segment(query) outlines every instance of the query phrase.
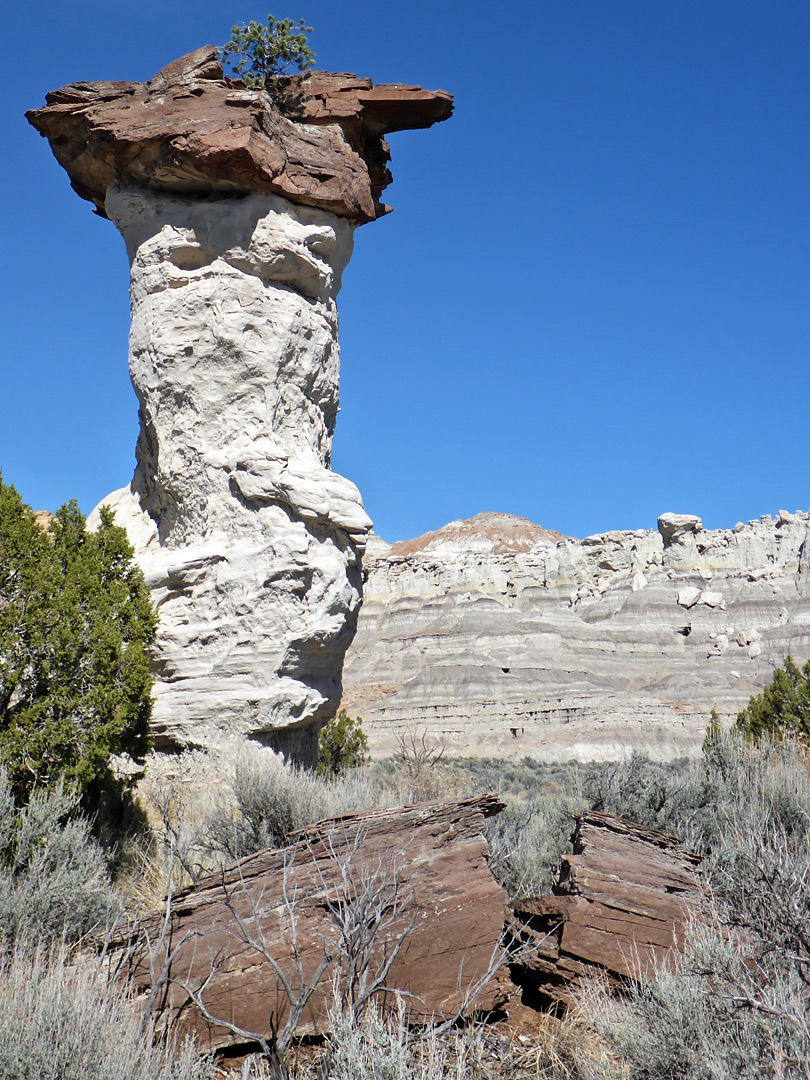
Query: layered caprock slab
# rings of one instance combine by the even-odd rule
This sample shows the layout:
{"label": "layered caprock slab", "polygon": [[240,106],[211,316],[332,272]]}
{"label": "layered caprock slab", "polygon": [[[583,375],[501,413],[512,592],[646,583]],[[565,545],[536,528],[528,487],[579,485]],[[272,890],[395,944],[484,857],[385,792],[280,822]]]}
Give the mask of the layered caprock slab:
{"label": "layered caprock slab", "polygon": [[401,86],[372,87],[370,80],[314,73],[287,79],[275,99],[226,80],[209,47],[175,62],[147,83],[78,83],[48,95],[48,106],[27,116],[48,139],[77,192],[115,222],[126,242],[131,265],[130,371],[140,407],[137,466],[132,483],[104,500],[127,528],[160,608],[154,729],[159,744],[204,745],[236,735],[250,735],[303,761],[312,758],[318,728],[338,707],[344,653],[353,636],[361,597],[360,558],[370,523],[355,485],[330,470],[331,442],[338,405],[339,354],[336,297],[352,248],[354,227],[388,212],[378,197],[388,181],[386,131],[428,126],[452,112],[450,95]]}

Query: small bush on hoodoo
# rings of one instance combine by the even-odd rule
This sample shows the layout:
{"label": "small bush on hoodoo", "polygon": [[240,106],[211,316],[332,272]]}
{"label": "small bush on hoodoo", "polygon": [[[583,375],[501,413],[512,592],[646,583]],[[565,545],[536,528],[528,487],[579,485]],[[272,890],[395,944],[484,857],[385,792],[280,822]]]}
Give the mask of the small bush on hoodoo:
{"label": "small bush on hoodoo", "polygon": [[302,71],[313,66],[315,57],[307,42],[307,36],[314,29],[301,20],[297,23],[292,19],[277,19],[269,13],[266,25],[253,21],[247,24],[237,24],[232,27],[231,38],[220,50],[220,59],[231,66],[234,74],[241,78],[247,86],[251,88],[273,90],[278,78],[294,71]]}

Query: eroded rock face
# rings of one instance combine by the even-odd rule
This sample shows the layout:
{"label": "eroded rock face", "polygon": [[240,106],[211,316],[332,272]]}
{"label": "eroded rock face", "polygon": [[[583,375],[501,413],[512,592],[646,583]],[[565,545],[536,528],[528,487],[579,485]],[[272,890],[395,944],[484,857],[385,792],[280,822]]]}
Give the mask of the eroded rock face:
{"label": "eroded rock face", "polygon": [[727,724],[766,683],[787,652],[802,660],[810,656],[810,514],[782,512],[724,530],[704,530],[693,515],[662,515],[663,529],[611,532],[581,539],[567,538],[511,515],[482,514],[414,540],[390,545],[372,536],[365,561],[364,607],[344,671],[344,706],[363,717],[373,753],[382,756],[396,751],[398,737],[412,730],[446,746],[447,754],[592,760],[620,758],[637,749],[660,759],[699,753],[712,707]]}
{"label": "eroded rock face", "polygon": [[689,928],[709,919],[708,889],[696,870],[702,858],[680,848],[677,838],[609,814],[590,812],[579,818],[573,838],[573,855],[563,856],[557,885],[549,895],[516,901],[508,930],[523,949],[512,973],[519,985],[547,999],[573,1005],[590,980],[600,976],[617,991],[667,965],[675,953],[683,948]]}
{"label": "eroded rock face", "polygon": [[354,633],[361,594],[360,556],[370,524],[355,485],[330,470],[331,441],[338,407],[339,354],[336,298],[351,251],[354,227],[388,211],[378,196],[390,180],[385,132],[430,125],[452,113],[451,95],[398,85],[378,86],[352,75],[309,74],[288,78],[274,98],[224,78],[213,48],[206,47],[171,64],[147,83],[76,83],[49,94],[46,107],[27,114],[67,171],[74,189],[122,231],[131,263],[130,371],[140,406],[141,425],[133,483],[105,499],[129,533],[160,610],[153,726],[157,745],[205,746],[236,736],[250,736],[305,763],[315,758],[318,728],[339,706],[343,655]]}
{"label": "eroded rock face", "polygon": [[313,753],[314,724],[332,715],[339,699],[341,659],[352,636],[361,594],[359,555],[369,524],[357,487],[328,468],[338,397],[339,359],[335,297],[352,248],[352,224],[327,212],[301,207],[271,195],[203,201],[140,191],[112,189],[105,206],[127,242],[132,274],[131,376],[140,402],[141,430],[133,485],[107,500],[129,532],[161,612],[153,725],[158,742],[199,745],[237,734],[254,736],[303,758]]}

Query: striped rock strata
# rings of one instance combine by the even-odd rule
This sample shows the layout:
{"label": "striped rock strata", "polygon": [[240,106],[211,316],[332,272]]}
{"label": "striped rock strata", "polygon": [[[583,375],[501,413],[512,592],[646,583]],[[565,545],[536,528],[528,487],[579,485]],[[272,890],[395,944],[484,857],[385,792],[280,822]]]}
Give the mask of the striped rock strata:
{"label": "striped rock strata", "polygon": [[[384,1009],[396,1008],[396,991],[404,992],[411,1022],[422,1023],[500,1009],[512,990],[499,948],[508,898],[491,873],[484,821],[505,805],[492,793],[473,798],[354,813],[316,823],[297,833],[287,848],[262,850],[174,895],[169,925],[164,929],[164,911],[146,917],[113,951],[138,991],[156,993],[156,1018],[178,1035],[193,1034],[204,1051],[270,1038],[289,1023],[300,1036],[328,1032],[335,982],[354,1001],[377,986],[374,1001]],[[163,986],[154,986],[158,972]]]}
{"label": "striped rock strata", "polygon": [[663,514],[656,530],[611,532],[578,540],[542,529],[527,520],[500,514],[482,514],[408,542],[389,545],[372,536],[365,561],[365,598],[357,636],[344,665],[344,706],[363,717],[376,756],[393,752],[399,737],[423,733],[455,755],[531,756],[548,760],[616,758],[636,749],[661,759],[699,752],[712,707],[728,722],[765,683],[789,650],[801,662],[810,656],[810,513],[782,512],[724,530],[704,530],[698,517]]}

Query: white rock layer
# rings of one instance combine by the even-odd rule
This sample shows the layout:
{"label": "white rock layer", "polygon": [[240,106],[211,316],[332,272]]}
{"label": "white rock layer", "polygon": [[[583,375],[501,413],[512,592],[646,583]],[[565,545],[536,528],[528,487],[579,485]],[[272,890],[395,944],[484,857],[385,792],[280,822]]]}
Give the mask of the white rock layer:
{"label": "white rock layer", "polygon": [[713,706],[727,723],[768,681],[789,650],[801,663],[810,656],[810,513],[780,513],[725,530],[705,531],[698,517],[664,514],[656,531],[612,532],[577,540],[550,533],[522,518],[486,513],[465,522],[455,522],[423,538],[390,546],[375,537],[365,559],[367,580],[357,637],[346,658],[344,705],[362,716],[376,756],[392,752],[399,736],[422,732],[457,755],[531,756],[548,760],[617,758],[637,748],[662,759],[699,752]]}
{"label": "white rock layer", "polygon": [[133,190],[110,190],[105,209],[125,238],[131,264],[130,373],[141,408],[137,464],[132,484],[105,499],[128,532],[160,610],[153,723],[157,745],[207,746],[235,736],[249,736],[304,761],[312,758],[319,723],[333,714],[340,698],[342,658],[354,632],[361,594],[360,556],[370,524],[356,486],[330,470],[331,441],[338,405],[339,355],[336,298],[353,243],[353,226],[343,218],[269,195],[201,200]]}

